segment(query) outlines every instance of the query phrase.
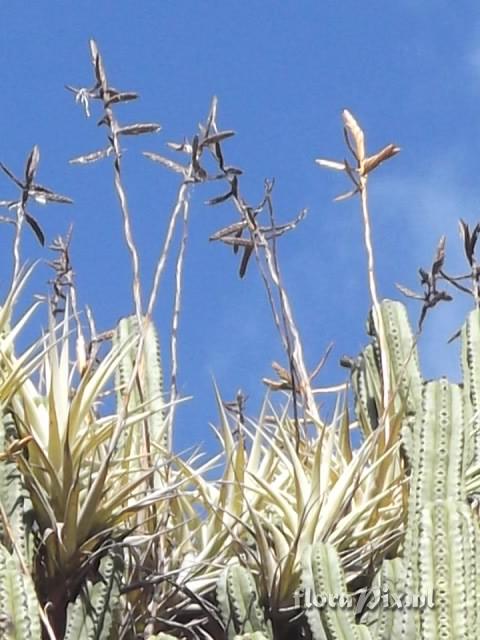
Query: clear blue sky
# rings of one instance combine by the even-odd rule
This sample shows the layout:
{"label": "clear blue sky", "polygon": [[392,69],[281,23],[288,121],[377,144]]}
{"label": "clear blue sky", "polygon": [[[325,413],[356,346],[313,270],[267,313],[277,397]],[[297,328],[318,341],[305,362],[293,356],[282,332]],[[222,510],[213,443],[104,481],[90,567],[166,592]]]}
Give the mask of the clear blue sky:
{"label": "clear blue sky", "polygon": [[[207,112],[212,95],[219,97],[219,125],[236,130],[238,136],[224,145],[230,162],[245,169],[244,191],[252,201],[260,199],[264,177],[276,177],[275,201],[279,220],[287,220],[305,206],[310,210],[300,229],[280,242],[280,257],[298,323],[303,333],[309,366],[314,365],[332,339],[336,347],[319,383],[341,382],[346,374],[337,364],[341,354],[355,355],[365,342],[364,325],[369,304],[359,211],[356,201],[334,204],[331,199],[346,186],[342,176],[325,172],[314,164],[315,157],[343,157],[340,111],[348,106],[366,130],[371,150],[394,141],[403,151],[374,175],[371,196],[381,295],[395,296],[395,281],[414,287],[417,266],[428,265],[440,234],[448,235],[450,271],[460,269],[457,218],[479,221],[480,15],[477,3],[411,0],[356,2],[269,0],[236,2],[144,0],[138,3],[121,0],[114,2],[58,2],[2,3],[0,156],[0,160],[19,173],[33,144],[41,149],[39,181],[75,199],[72,207],[51,206],[35,210],[50,239],[75,222],[73,254],[81,303],[91,304],[101,331],[132,310],[129,263],[124,245],[109,160],[88,167],[68,166],[68,158],[102,147],[104,132],[76,106],[63,84],[90,86],[92,77],[87,44],[90,37],[97,39],[113,86],[139,92],[142,100],[119,108],[123,122],[158,120],[164,128],[158,135],[128,140],[125,175],[145,282],[149,283],[178,178],[142,157],[141,150],[164,152],[166,142],[192,135]],[[177,446],[211,439],[208,422],[216,419],[211,376],[215,377],[225,397],[232,397],[240,386],[251,399],[250,411],[255,414],[261,394],[261,377],[270,374],[270,361],[282,358],[261,283],[255,268],[240,282],[237,261],[225,246],[208,244],[211,232],[237,218],[230,205],[208,210],[203,204],[213,190],[199,186],[194,193],[180,341],[180,392],[195,399],[179,411]],[[422,347],[423,363],[427,375],[458,374],[457,347],[444,344],[461,320],[465,304],[461,302],[428,318]],[[170,302],[164,294],[155,314],[166,352]],[[10,249],[9,229],[0,227],[1,267],[5,271]],[[29,235],[24,243],[25,257],[48,258]],[[41,291],[48,272],[40,266],[28,292]],[[0,175],[0,199],[13,197],[10,183]]]}

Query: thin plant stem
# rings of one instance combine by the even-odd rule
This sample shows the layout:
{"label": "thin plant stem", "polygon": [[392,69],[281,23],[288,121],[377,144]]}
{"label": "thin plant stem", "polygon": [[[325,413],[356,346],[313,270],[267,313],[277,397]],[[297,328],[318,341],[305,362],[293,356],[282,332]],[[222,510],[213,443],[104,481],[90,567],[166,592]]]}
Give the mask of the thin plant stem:
{"label": "thin plant stem", "polygon": [[373,307],[373,315],[375,327],[379,338],[381,359],[382,373],[383,414],[382,418],[385,428],[385,435],[388,442],[390,433],[389,414],[389,410],[391,390],[390,372],[387,340],[381,310],[377,289],[375,274],[375,265],[370,218],[368,205],[367,182],[367,176],[361,176],[359,181],[360,191],[361,207],[364,231],[364,240],[367,256],[369,289]]}
{"label": "thin plant stem", "polygon": [[21,238],[24,220],[25,218],[24,213],[24,209],[21,203],[19,202],[16,208],[16,214],[15,233],[13,246],[14,268],[13,276],[13,280],[16,280],[19,274],[21,267],[21,261],[20,250]]}
{"label": "thin plant stem", "polygon": [[177,260],[175,278],[175,289],[174,308],[172,322],[172,330],[170,344],[171,366],[171,376],[170,395],[171,405],[168,418],[167,445],[169,451],[171,451],[172,443],[172,434],[177,392],[178,359],[177,354],[177,337],[181,300],[183,265],[187,239],[187,229],[189,210],[189,187],[191,183],[186,179],[181,183],[170,218],[164,243],[156,264],[152,287],[148,301],[145,319],[147,323],[152,317],[159,290],[161,280],[167,261],[178,220],[183,213],[184,224],[180,250]]}
{"label": "thin plant stem", "polygon": [[305,363],[303,347],[299,332],[295,323],[292,310],[289,299],[281,280],[277,263],[267,240],[262,232],[258,228],[255,232],[259,240],[259,244],[264,249],[266,261],[271,279],[277,289],[279,296],[282,310],[288,330],[292,339],[292,347],[290,357],[292,358],[299,381],[301,392],[305,400],[305,407],[306,411],[317,425],[323,424],[321,420],[312,390],[309,377]]}
{"label": "thin plant stem", "polygon": [[117,130],[118,126],[115,120],[111,109],[107,107],[111,121],[112,138],[115,157],[114,162],[114,180],[115,188],[120,205],[123,223],[124,236],[130,256],[132,265],[132,291],[137,319],[140,327],[142,319],[142,307],[139,256],[138,251],[133,237],[133,233],[126,194],[122,181],[121,168],[121,152]]}
{"label": "thin plant stem", "polygon": [[111,90],[108,84],[103,61],[95,41],[90,40],[90,50],[98,88],[98,95],[103,103],[103,114],[102,123],[106,125],[110,133],[109,140],[114,157],[114,184],[119,203],[122,216],[124,236],[131,260],[132,266],[132,291],[135,310],[139,326],[142,324],[142,303],[139,258],[138,251],[134,239],[126,192],[122,181],[121,164],[121,158],[122,154],[120,142],[120,134],[121,128],[116,118],[112,107],[109,101]]}
{"label": "thin plant stem", "polygon": [[276,304],[272,287],[267,274],[258,254],[258,252],[256,252],[257,261],[262,279],[264,283],[275,326],[279,334],[284,349],[288,354],[288,349],[289,349],[287,337],[285,335],[285,329],[282,329],[280,317],[276,307]]}
{"label": "thin plant stem", "polygon": [[170,402],[171,406],[168,427],[168,450],[171,451],[172,447],[172,434],[177,395],[178,357],[178,331],[181,307],[182,287],[182,281],[186,249],[188,237],[189,201],[185,198],[183,209],[183,228],[179,251],[176,264],[175,275],[175,291],[170,344],[171,368]]}
{"label": "thin plant stem", "polygon": [[94,484],[101,483],[116,449],[123,430],[125,421],[128,411],[128,405],[136,380],[145,343],[146,330],[148,322],[151,318],[157,295],[160,281],[166,262],[178,217],[185,208],[187,202],[188,190],[188,184],[184,181],[180,188],[174,209],[171,215],[166,239],[155,270],[154,282],[147,307],[147,311],[144,320],[139,323],[140,333],[136,356],[126,388],[121,407],[118,412],[116,423],[104,460],[103,460]]}
{"label": "thin plant stem", "polygon": [[190,183],[186,180],[181,183],[170,219],[164,244],[156,266],[153,283],[147,306],[146,317],[151,318],[157,297],[161,279],[166,263],[177,222],[182,212],[188,206],[187,202]]}

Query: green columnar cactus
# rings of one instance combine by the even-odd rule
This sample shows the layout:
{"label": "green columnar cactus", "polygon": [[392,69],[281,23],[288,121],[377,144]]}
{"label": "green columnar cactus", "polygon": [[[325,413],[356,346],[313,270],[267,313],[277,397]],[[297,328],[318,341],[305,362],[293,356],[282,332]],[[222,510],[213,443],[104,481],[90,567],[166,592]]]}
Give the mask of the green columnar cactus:
{"label": "green columnar cactus", "polygon": [[226,568],[220,577],[217,586],[217,599],[221,614],[226,630],[226,637],[230,640],[234,640],[239,637],[243,638],[258,631],[262,636],[249,636],[253,638],[265,637],[269,640],[273,639],[271,625],[265,619],[254,577],[249,570],[237,563]]}
{"label": "green columnar cactus", "polygon": [[[332,545],[320,542],[307,548],[302,557],[302,586],[305,599],[305,613],[314,640],[371,640],[371,635],[368,627],[355,621],[356,606],[348,592],[344,575],[337,552]],[[334,602],[328,601],[334,598]],[[325,598],[324,607],[322,602]]]}
{"label": "green columnar cactus", "polygon": [[[152,412],[152,416],[148,419],[150,441],[170,451],[171,445],[165,411],[165,405],[163,395],[163,372],[161,362],[159,342],[157,334],[153,324],[149,322],[145,331],[145,340],[142,352],[141,361],[137,376],[137,380],[129,400],[129,409],[144,407]],[[122,359],[117,370],[118,405],[121,406],[124,394],[134,367],[138,349],[136,341]],[[115,333],[114,344],[121,344],[134,334],[139,334],[138,322],[136,316],[130,316],[120,320]],[[135,444],[131,443],[132,449],[135,449]]]}
{"label": "green columnar cactus", "polygon": [[99,572],[99,580],[94,584],[88,581],[85,591],[79,594],[74,602],[69,605],[67,613],[67,625],[64,640],[111,640],[116,637],[112,631],[115,627],[120,595],[120,582],[123,568],[123,564],[120,556],[112,554],[104,557],[100,563]]}
{"label": "green columnar cactus", "polygon": [[11,553],[0,543],[0,639],[5,640],[40,640],[42,636],[39,615],[39,605],[34,585],[30,577],[23,572],[18,558],[15,553]]}
{"label": "green columnar cactus", "polygon": [[[6,457],[6,459],[0,461],[0,503],[3,507],[12,534],[17,548],[27,565],[30,565],[32,550],[31,522],[33,517],[31,502],[20,472],[14,459]],[[17,432],[14,420],[10,412],[4,412],[0,417],[0,453],[8,450],[9,446],[17,439]],[[0,516],[0,543],[11,550],[11,541],[5,530],[5,524]]]}
{"label": "green columnar cactus", "polygon": [[[365,613],[362,619],[369,627],[375,640],[405,640],[409,639],[434,640],[441,638],[472,640],[478,637],[478,626],[480,622],[480,529],[478,519],[467,500],[474,495],[479,484],[478,477],[480,386],[480,311],[470,313],[463,331],[464,387],[444,380],[421,382],[412,335],[406,320],[406,315],[399,304],[386,301],[381,304],[387,337],[392,378],[398,390],[399,400],[395,399],[395,409],[403,403],[405,413],[402,437],[409,461],[410,487],[406,532],[401,560],[396,560],[395,580],[402,603],[393,613],[379,609]],[[389,584],[385,579],[392,568],[391,561],[385,561],[375,584]],[[433,598],[433,606],[408,606],[416,598]]]}
{"label": "green columnar cactus", "polygon": [[403,554],[405,571],[405,577],[402,591],[407,596],[430,592],[434,597],[434,607],[422,610],[404,608],[397,613],[392,638],[402,638],[406,633],[427,640],[439,637],[473,639],[477,633],[471,634],[472,617],[476,617],[475,607],[468,611],[466,595],[468,578],[475,563],[470,550],[473,540],[478,539],[478,524],[466,502],[464,482],[463,447],[465,429],[461,388],[442,380],[424,384],[422,410],[415,427],[419,432],[419,448],[411,458],[411,483],[407,531]]}
{"label": "green columnar cactus", "polygon": [[[480,463],[480,314],[478,310],[474,310],[469,314],[462,330],[462,362],[464,386],[465,429],[464,464],[467,473],[472,469],[477,480],[480,476],[478,470]],[[467,487],[467,494],[474,494],[477,487]],[[480,482],[477,482],[478,488],[480,488]]]}
{"label": "green columnar cactus", "polygon": [[383,597],[387,596],[393,604],[399,593],[401,587],[402,587],[405,574],[403,562],[401,558],[395,558],[390,560],[384,560],[380,569],[374,579],[369,593],[362,594],[358,602],[358,612],[363,611],[361,619],[369,628],[372,636],[375,640],[388,640],[392,637],[394,621],[394,613],[395,609],[391,607],[379,606]]}
{"label": "green columnar cactus", "polygon": [[[386,300],[381,303],[381,312],[387,337],[390,383],[394,394],[393,405],[395,411],[404,415],[403,426],[403,434],[404,446],[407,452],[414,447],[412,430],[413,420],[421,405],[421,391],[422,379],[419,367],[415,338],[412,333],[405,308],[400,302]],[[367,433],[378,427],[378,419],[383,414],[381,382],[382,378],[381,363],[377,338],[374,334],[373,322],[369,321],[369,330],[372,334],[372,343],[365,348],[354,365],[352,372],[352,385],[355,392],[357,413],[364,429]]]}

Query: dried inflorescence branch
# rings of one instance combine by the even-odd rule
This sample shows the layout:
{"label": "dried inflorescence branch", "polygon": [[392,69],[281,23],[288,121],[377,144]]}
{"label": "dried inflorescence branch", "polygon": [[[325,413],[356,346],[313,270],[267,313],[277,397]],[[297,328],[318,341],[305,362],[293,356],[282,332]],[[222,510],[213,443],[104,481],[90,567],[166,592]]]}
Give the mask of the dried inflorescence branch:
{"label": "dried inflorescence branch", "polygon": [[[241,195],[240,184],[241,173],[237,170],[233,172],[226,167],[220,141],[215,146],[212,154],[217,163],[219,173],[214,178],[227,181],[228,191],[206,202],[212,206],[229,201],[233,203],[240,217],[240,222],[230,224],[222,228],[209,238],[213,241],[220,241],[232,246],[235,254],[242,248],[242,255],[239,270],[240,278],[244,277],[251,256],[255,254],[266,289],[274,320],[280,335],[288,361],[288,370],[286,374],[289,380],[288,391],[292,392],[294,419],[297,431],[297,448],[302,438],[301,419],[299,419],[297,401],[301,398],[307,420],[312,420],[318,425],[322,424],[311,386],[311,379],[306,368],[301,338],[294,320],[290,302],[281,278],[276,246],[276,240],[285,233],[294,229],[306,215],[306,210],[302,210],[294,220],[282,225],[276,225],[272,197],[274,180],[265,180],[262,201],[256,205],[251,204]],[[268,217],[268,224],[261,225],[258,218],[265,213]]]}
{"label": "dried inflorescence branch", "polygon": [[103,114],[97,125],[107,127],[109,131],[108,139],[109,145],[102,149],[71,159],[70,164],[90,164],[113,154],[118,162],[121,152],[119,141],[121,136],[139,135],[159,132],[162,126],[157,123],[138,123],[121,125],[115,116],[112,106],[135,100],[140,96],[135,92],[129,91],[120,91],[109,85],[102,57],[94,40],[90,40],[90,51],[95,77],[95,85],[90,88],[77,88],[66,84],[67,89],[75,95],[75,101],[84,107],[86,115],[90,118],[90,101],[95,100],[101,102]]}
{"label": "dried inflorescence branch", "polygon": [[[480,223],[478,223],[471,230],[468,224],[461,218],[459,222],[460,234],[463,241],[465,257],[470,268],[470,273],[463,276],[452,277],[442,272],[443,277],[451,283],[456,288],[461,291],[469,294],[473,296],[476,308],[480,307],[480,267],[477,261],[475,254],[476,247],[480,231]],[[460,284],[460,281],[471,279],[471,289]]]}
{"label": "dried inflorescence branch", "polygon": [[[257,217],[266,207],[271,198],[274,181],[265,181],[265,192],[261,202],[255,206],[248,203],[240,193],[240,177],[244,172],[237,167],[225,164],[222,143],[235,135],[233,130],[218,130],[217,121],[218,100],[214,97],[206,123],[199,125],[199,134],[195,134],[191,141],[185,140],[180,143],[168,142],[167,146],[172,150],[188,155],[189,164],[179,163],[157,153],[143,152],[146,157],[183,176],[185,183],[197,183],[224,180],[228,186],[227,191],[208,200],[206,204],[213,206],[232,201],[240,215],[242,221],[225,226],[209,238],[213,241],[220,241],[233,246],[236,255],[241,247],[243,252],[240,268],[240,277],[245,275],[247,265],[256,245],[260,248],[259,238],[252,237],[257,230],[268,241],[293,229],[305,215],[306,211],[302,211],[294,221],[280,226],[258,226]],[[206,169],[206,151],[214,161],[216,170],[213,174]],[[250,231],[246,239],[243,234]]]}
{"label": "dried inflorescence branch", "polygon": [[[230,130],[220,130],[217,125],[217,101],[214,97],[206,123],[199,126],[199,133],[181,143],[168,143],[169,148],[188,157],[188,164],[179,163],[157,153],[145,152],[148,158],[181,175],[183,179],[182,186],[213,181],[224,181],[227,186],[225,191],[207,201],[212,207],[227,202],[232,202],[240,217],[240,221],[231,223],[211,235],[210,241],[219,241],[233,247],[234,254],[242,251],[239,271],[240,277],[244,277],[251,256],[256,255],[265,285],[276,325],[280,333],[283,345],[287,354],[294,398],[298,392],[303,399],[305,410],[309,417],[321,425],[321,422],[311,389],[310,378],[306,370],[300,337],[294,321],[289,301],[281,280],[276,252],[276,239],[296,227],[306,214],[304,209],[293,221],[280,225],[276,225],[272,201],[273,180],[265,180],[264,193],[260,203],[252,205],[242,195],[240,185],[242,170],[226,163],[222,144],[235,134]],[[262,214],[269,216],[265,225],[259,222]],[[214,164],[213,171],[208,169],[208,160]]]}
{"label": "dried inflorescence branch", "polygon": [[[272,211],[272,193],[274,181],[265,180],[264,195],[261,202],[256,206],[249,205],[239,193],[239,182],[236,176],[229,180],[230,190],[221,196],[208,200],[206,204],[215,205],[231,199],[242,218],[240,222],[234,223],[222,228],[210,237],[210,241],[219,241],[232,246],[235,254],[242,248],[243,252],[239,270],[240,278],[244,277],[249,260],[255,248],[259,249],[285,233],[294,229],[304,218],[307,212],[304,208],[293,221],[280,225],[276,225],[273,220],[266,226],[259,225],[257,218],[261,213],[268,210]],[[246,239],[243,235],[245,231],[248,235]]]}
{"label": "dried inflorescence branch", "polygon": [[61,195],[46,187],[34,182],[40,158],[40,152],[38,146],[35,145],[29,155],[26,162],[23,181],[16,177],[10,169],[0,161],[0,167],[2,170],[18,188],[20,192],[20,196],[18,200],[8,201],[1,201],[0,206],[5,207],[10,210],[13,209],[21,208],[26,221],[32,229],[41,245],[44,246],[45,242],[45,236],[38,222],[32,215],[27,212],[26,207],[29,199],[41,204],[54,203],[71,204],[73,201],[68,197]]}
{"label": "dried inflorescence branch", "polygon": [[367,176],[381,164],[396,155],[400,151],[399,147],[393,144],[388,144],[379,151],[369,156],[366,154],[365,139],[363,131],[354,117],[348,110],[344,110],[342,115],[344,124],[343,131],[345,142],[353,158],[354,163],[350,163],[346,158],[342,162],[338,161],[323,159],[317,159],[316,162],[319,166],[326,168],[344,172],[354,185],[353,189],[336,197],[336,201],[347,199],[359,193],[364,189]]}
{"label": "dried inflorescence branch", "polygon": [[52,285],[53,293],[51,299],[51,309],[54,317],[65,312],[65,305],[68,292],[75,297],[74,284],[73,279],[74,275],[73,268],[70,256],[70,246],[72,234],[72,227],[71,225],[65,237],[60,236],[55,239],[49,247],[59,257],[47,263],[54,271],[55,277],[48,282]]}
{"label": "dried inflorescence branch", "polygon": [[14,276],[20,272],[20,241],[24,221],[29,225],[41,245],[45,246],[45,235],[40,225],[36,219],[27,209],[27,205],[32,201],[41,204],[54,203],[69,204],[73,202],[70,198],[60,194],[40,184],[35,181],[40,158],[40,148],[35,144],[26,161],[23,179],[18,178],[6,165],[0,162],[0,168],[16,186],[20,192],[17,200],[6,200],[0,201],[0,206],[10,211],[14,211],[16,215],[15,220],[4,219],[4,221],[12,222],[16,228],[13,252],[14,256]]}
{"label": "dried inflorescence branch", "polygon": [[419,267],[420,284],[424,289],[421,295],[404,286],[399,284],[396,285],[400,292],[410,298],[422,301],[422,307],[418,324],[418,330],[421,331],[427,312],[440,302],[453,300],[450,294],[444,290],[438,288],[438,283],[442,278],[442,269],[445,259],[445,237],[442,236],[437,247],[434,259],[431,267],[429,271]]}
{"label": "dried inflorescence branch", "polygon": [[108,81],[102,57],[94,40],[90,40],[90,51],[92,63],[94,68],[95,84],[90,88],[78,88],[67,85],[67,89],[75,95],[76,102],[83,105],[87,116],[90,116],[90,100],[96,100],[101,103],[102,111],[102,116],[98,122],[98,126],[105,126],[108,131],[107,136],[108,144],[105,148],[76,157],[69,162],[76,164],[88,164],[112,155],[114,159],[115,181],[115,188],[119,200],[123,221],[125,240],[131,257],[133,276],[132,290],[137,318],[141,321],[142,307],[139,259],[138,251],[133,238],[133,233],[125,189],[123,185],[121,171],[121,160],[122,152],[120,141],[122,136],[140,135],[157,132],[162,128],[159,124],[150,122],[121,125],[114,112],[113,107],[119,104],[137,99],[139,94],[129,91],[120,91],[111,86]]}
{"label": "dried inflorescence branch", "polygon": [[[418,270],[421,285],[425,291],[420,294],[402,285],[396,284],[397,288],[407,297],[418,300],[423,302],[418,325],[419,331],[421,331],[428,311],[442,301],[450,301],[454,298],[448,291],[439,288],[438,282],[447,283],[457,290],[473,297],[475,307],[480,308],[480,266],[477,261],[475,254],[478,239],[480,232],[480,222],[472,228],[464,220],[460,218],[459,229],[463,244],[464,253],[469,269],[469,273],[455,276],[449,275],[445,269],[445,237],[441,236],[432,265],[429,271],[422,268]],[[459,336],[459,331],[449,341]],[[467,285],[470,280],[470,286]]]}
{"label": "dried inflorescence branch", "polygon": [[375,265],[370,216],[368,204],[367,189],[368,177],[381,164],[394,156],[400,151],[399,147],[393,144],[388,144],[379,151],[371,155],[367,154],[364,133],[356,119],[347,109],[342,112],[343,126],[343,134],[347,148],[353,158],[352,164],[346,159],[342,162],[317,158],[316,162],[322,167],[344,172],[353,184],[353,188],[337,197],[336,201],[343,200],[358,194],[360,200],[364,231],[364,240],[367,257],[368,269],[368,280],[373,309],[373,320],[379,337],[382,368],[383,421],[387,440],[390,432],[389,415],[390,406],[393,400],[389,370],[388,351],[385,329],[380,310],[380,300],[377,289],[375,269]]}
{"label": "dried inflorescence branch", "polygon": [[[222,400],[223,407],[231,414],[234,419],[236,424],[241,428],[245,427],[246,421],[245,415],[246,405],[248,398],[241,389],[238,389],[234,400],[230,401],[226,401]],[[237,435],[242,435],[238,433]]]}

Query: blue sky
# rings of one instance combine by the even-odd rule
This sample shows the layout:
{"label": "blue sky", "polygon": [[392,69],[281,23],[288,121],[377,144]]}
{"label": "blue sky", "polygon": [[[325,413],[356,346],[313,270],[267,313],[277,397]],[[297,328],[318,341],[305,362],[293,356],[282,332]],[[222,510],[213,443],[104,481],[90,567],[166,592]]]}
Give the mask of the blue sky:
{"label": "blue sky", "polygon": [[[313,163],[316,157],[343,158],[340,111],[347,106],[364,126],[371,151],[394,141],[403,151],[375,174],[371,182],[371,201],[380,290],[383,296],[396,296],[395,281],[414,287],[417,267],[428,266],[440,235],[447,234],[447,264],[453,273],[461,269],[457,222],[460,215],[472,223],[480,219],[478,168],[480,73],[480,15],[475,2],[409,1],[331,2],[274,0],[232,2],[144,0],[139,4],[119,0],[112,2],[68,2],[2,3],[0,160],[20,174],[27,152],[37,143],[41,151],[39,181],[75,199],[72,207],[52,206],[34,209],[50,240],[74,223],[73,257],[81,303],[91,305],[100,331],[107,329],[132,310],[129,263],[122,237],[109,160],[86,167],[68,166],[68,159],[103,146],[104,132],[77,107],[64,85],[90,86],[92,77],[87,44],[90,37],[97,39],[112,85],[141,93],[141,100],[117,109],[122,122],[159,121],[164,129],[157,135],[128,140],[124,169],[146,289],[148,285],[178,184],[178,177],[141,157],[141,150],[165,153],[165,142],[191,136],[207,113],[212,95],[219,96],[219,126],[236,130],[238,136],[224,144],[229,162],[244,168],[243,191],[251,201],[260,200],[264,177],[276,177],[274,200],[279,221],[286,221],[306,206],[310,213],[297,231],[281,240],[279,248],[282,270],[303,335],[309,367],[315,365],[332,339],[336,346],[318,384],[330,384],[344,380],[346,372],[337,365],[342,354],[356,355],[365,341],[364,326],[369,304],[358,202],[332,203],[345,184],[342,176],[321,170]],[[203,205],[213,188],[198,186],[191,197],[192,212],[180,337],[180,392],[195,398],[178,410],[177,447],[212,438],[207,423],[217,419],[212,386],[213,375],[227,399],[241,387],[250,398],[250,411],[255,414],[262,396],[261,377],[271,374],[270,361],[283,358],[258,273],[252,264],[244,281],[238,279],[238,262],[226,247],[208,243],[209,234],[237,218],[229,204],[211,210]],[[447,346],[446,339],[456,330],[469,303],[460,299],[428,318],[420,350],[426,375],[459,375],[457,345]],[[155,315],[166,353],[171,306],[168,286],[164,286]],[[9,263],[11,230],[0,227],[0,266],[5,274]],[[48,271],[40,265],[25,298],[44,289]],[[45,259],[51,257],[26,235],[24,257]],[[10,183],[0,175],[0,199],[13,197]]]}

